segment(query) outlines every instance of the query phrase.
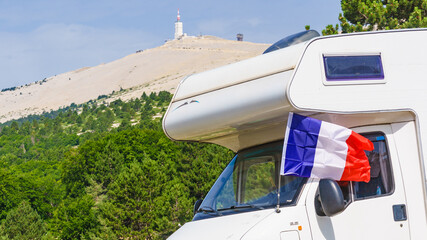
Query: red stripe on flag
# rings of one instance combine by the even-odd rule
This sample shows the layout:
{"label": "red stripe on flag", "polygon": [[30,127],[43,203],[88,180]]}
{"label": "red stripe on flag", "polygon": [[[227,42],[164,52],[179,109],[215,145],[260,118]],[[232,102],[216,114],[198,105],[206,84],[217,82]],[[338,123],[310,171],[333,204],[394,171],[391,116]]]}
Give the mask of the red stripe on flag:
{"label": "red stripe on flag", "polygon": [[359,181],[370,182],[370,167],[368,158],[363,150],[373,151],[374,147],[372,142],[359,134],[353,131],[349,137],[346,141],[348,146],[348,150],[346,160],[346,164],[340,181]]}

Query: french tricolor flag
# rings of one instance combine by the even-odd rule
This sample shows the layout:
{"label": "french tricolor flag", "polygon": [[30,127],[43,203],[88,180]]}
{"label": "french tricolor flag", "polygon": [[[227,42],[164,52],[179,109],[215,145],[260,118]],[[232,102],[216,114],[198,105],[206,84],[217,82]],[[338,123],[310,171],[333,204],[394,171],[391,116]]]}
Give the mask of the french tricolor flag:
{"label": "french tricolor flag", "polygon": [[360,181],[369,182],[370,178],[370,168],[369,161],[364,150],[372,151],[374,148],[373,143],[364,137],[347,128],[290,112],[284,142],[284,144],[281,167],[281,175],[290,175],[323,179],[328,178],[341,181]]}

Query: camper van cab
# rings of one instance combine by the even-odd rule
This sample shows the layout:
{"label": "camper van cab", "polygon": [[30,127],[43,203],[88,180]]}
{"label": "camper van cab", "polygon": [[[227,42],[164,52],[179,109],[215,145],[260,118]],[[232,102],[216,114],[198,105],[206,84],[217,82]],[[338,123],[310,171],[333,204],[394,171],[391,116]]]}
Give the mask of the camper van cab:
{"label": "camper van cab", "polygon": [[[348,34],[312,38],[253,58],[189,76],[181,81],[163,121],[164,131],[172,140],[208,142],[224,146],[237,153],[233,158],[202,201],[196,202],[194,220],[183,225],[168,239],[275,239],[279,240],[316,239],[427,239],[427,207],[425,158],[427,149],[427,29],[403,30]],[[371,178],[369,182],[338,182],[327,179],[316,179],[291,176],[281,176],[279,172],[288,113],[293,112],[349,128],[371,140],[375,150],[366,152],[371,166]]]}

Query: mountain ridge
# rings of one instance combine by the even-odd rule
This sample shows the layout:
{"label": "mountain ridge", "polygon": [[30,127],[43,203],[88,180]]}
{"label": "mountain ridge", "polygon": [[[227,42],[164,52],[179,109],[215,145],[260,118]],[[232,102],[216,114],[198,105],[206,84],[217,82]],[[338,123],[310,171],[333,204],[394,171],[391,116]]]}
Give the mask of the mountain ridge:
{"label": "mountain ridge", "polygon": [[71,105],[72,103],[79,104],[95,99],[99,96],[106,95],[126,89],[121,95],[114,95],[112,100],[119,97],[126,101],[132,98],[139,97],[144,92],[149,93],[163,91],[168,91],[173,93],[180,80],[187,75],[211,69],[259,55],[270,45],[265,44],[227,40],[212,36],[205,36],[193,37],[189,36],[181,39],[168,41],[158,47],[139,51],[111,62],[91,67],[85,67],[50,77],[27,85],[14,88],[14,90],[0,92],[0,122],[4,122],[34,114],[39,114]]}

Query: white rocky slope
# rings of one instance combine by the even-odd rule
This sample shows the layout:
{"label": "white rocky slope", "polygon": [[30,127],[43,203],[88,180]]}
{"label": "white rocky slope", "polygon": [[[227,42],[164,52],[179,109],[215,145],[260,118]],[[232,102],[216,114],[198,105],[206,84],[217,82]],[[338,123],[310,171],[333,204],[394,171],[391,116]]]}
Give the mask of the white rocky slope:
{"label": "white rocky slope", "polygon": [[74,103],[78,104],[83,103],[102,95],[107,95],[122,89],[128,89],[120,97],[124,100],[134,97],[140,97],[143,92],[149,93],[153,91],[157,92],[163,90],[173,92],[181,79],[187,75],[235,62],[261,54],[269,45],[227,40],[209,36],[187,37],[180,40],[169,41],[159,47],[142,51],[112,62],[92,67],[88,67],[54,76],[27,86],[18,87],[15,91],[0,92],[0,123],[13,119],[57,109]]}

